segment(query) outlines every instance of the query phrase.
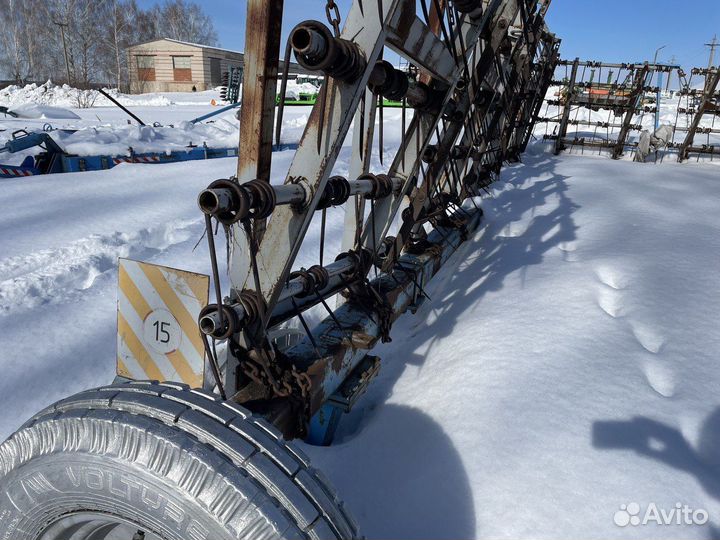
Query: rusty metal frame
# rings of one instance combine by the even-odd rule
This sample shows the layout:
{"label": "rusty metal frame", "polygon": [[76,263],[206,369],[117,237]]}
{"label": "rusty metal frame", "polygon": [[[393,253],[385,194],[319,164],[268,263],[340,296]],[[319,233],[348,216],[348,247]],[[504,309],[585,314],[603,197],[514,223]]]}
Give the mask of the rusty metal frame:
{"label": "rusty metal frame", "polygon": [[580,60],[576,58],[572,65],[572,69],[570,79],[567,88],[567,93],[566,102],[563,109],[563,113],[556,140],[554,153],[557,155],[564,149],[564,139],[567,134],[568,122],[571,110],[572,99],[575,91],[575,87]]}
{"label": "rusty metal frame", "polygon": [[699,127],[702,120],[705,115],[709,110],[710,106],[713,101],[719,102],[716,92],[720,86],[720,68],[707,70],[706,80],[706,84],[703,90],[701,103],[698,106],[691,125],[687,130],[687,134],[678,151],[678,161],[682,162],[688,159],[691,152],[712,154],[720,152],[720,148],[709,146],[703,147],[693,146],[695,138],[700,131]]}
{"label": "rusty metal frame", "polygon": [[[643,131],[643,125],[631,123],[638,112],[656,112],[654,107],[642,107],[641,96],[645,93],[658,94],[663,88],[649,86],[653,74],[658,72],[667,73],[669,79],[675,74],[680,82],[681,88],[676,95],[698,98],[700,103],[695,107],[682,107],[682,101],[678,103],[676,124],[673,128],[673,138],[666,142],[664,149],[678,152],[678,162],[686,161],[690,154],[709,155],[711,159],[720,152],[720,146],[711,144],[696,144],[697,135],[720,134],[720,129],[700,125],[705,116],[711,114],[720,115],[716,105],[720,100],[720,77],[717,68],[694,68],[691,73],[705,76],[705,86],[701,89],[692,88],[682,67],[675,65],[648,63],[610,63],[575,60],[559,60],[558,65],[572,67],[571,76],[565,81],[554,80],[551,84],[562,87],[560,94],[566,95],[564,99],[546,99],[545,103],[562,107],[562,114],[557,117],[540,116],[542,104],[535,108],[534,118],[537,123],[559,123],[556,135],[545,135],[544,139],[553,141],[556,154],[568,147],[593,148],[609,150],[613,159],[619,159],[623,154],[624,150],[638,148],[638,142],[627,142],[631,133]],[[632,84],[612,83],[588,82],[577,76],[579,68],[626,70],[632,75]],[[611,86],[614,92],[623,92],[630,103],[605,103],[591,99],[579,99],[576,94],[577,88],[588,89]],[[621,122],[569,119],[572,106],[615,111],[617,115],[623,114]],[[577,136],[567,137],[568,126],[585,126],[597,129],[619,129],[616,137],[598,140],[594,137]],[[681,114],[693,115],[687,127],[681,126],[679,120]],[[675,135],[678,131],[685,134],[681,142],[676,142]]]}
{"label": "rusty metal frame", "polygon": [[618,159],[622,156],[627,139],[630,132],[631,124],[632,120],[642,101],[643,92],[647,82],[647,77],[650,72],[649,65],[646,64],[636,71],[635,80],[630,98],[630,103],[627,109],[618,138],[613,149],[612,156],[613,159]]}
{"label": "rusty metal frame", "polygon": [[[316,297],[291,302],[297,313],[346,288],[352,295],[302,342],[282,353],[282,360],[269,350],[269,361],[292,367],[293,377],[309,381],[302,388],[306,408],[299,414],[306,419],[320,409],[380,338],[386,338],[392,322],[421,301],[423,287],[480,222],[482,212],[462,203],[488,186],[506,159],[515,160],[529,140],[536,114],[557,63],[559,41],[548,31],[543,18],[552,0],[478,0],[458,11],[454,1],[434,0],[429,10],[423,1],[425,21],[416,14],[416,0],[385,0],[378,3],[354,0],[339,36],[364,58],[358,76],[351,81],[326,75],[324,97],[315,105],[283,186],[271,186],[278,201],[267,220],[237,223],[229,227],[231,245],[229,311],[248,317],[247,294],[263,300],[264,307],[252,333],[236,329],[226,353],[224,383],[227,394],[270,419],[290,437],[303,432],[297,423],[298,405],[285,394],[258,401],[259,393],[238,388],[239,349],[268,346],[264,332],[293,313],[287,299],[304,288],[301,276],[288,281],[298,252],[316,209],[325,207],[330,174],[353,120],[355,124],[349,173],[351,181],[369,173],[378,110],[377,91],[367,85],[375,79],[383,49],[387,46],[411,62],[420,72],[417,85],[429,100],[415,109],[403,135],[401,147],[385,173],[395,187],[390,194],[377,198],[363,223],[365,195],[357,181],[353,197],[347,200],[343,252],[366,253],[382,273],[371,282],[366,279],[370,268],[357,264],[350,284],[334,277]],[[283,0],[248,0],[246,83],[244,87],[237,181],[253,203],[260,181],[269,183],[273,117]],[[379,300],[369,308],[356,294],[374,294]],[[390,234],[403,207],[403,218],[393,238]],[[336,276],[345,262],[326,266]],[[208,189],[206,195],[223,199],[221,191]],[[223,322],[223,315],[212,315],[210,322]],[[435,156],[422,165],[429,152]],[[422,228],[422,242],[415,238]]]}

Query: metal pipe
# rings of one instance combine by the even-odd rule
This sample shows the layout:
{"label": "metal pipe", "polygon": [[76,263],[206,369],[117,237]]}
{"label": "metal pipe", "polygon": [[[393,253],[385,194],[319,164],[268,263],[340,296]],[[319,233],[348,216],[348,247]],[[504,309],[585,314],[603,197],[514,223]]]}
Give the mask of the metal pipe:
{"label": "metal pipe", "polygon": [[[580,61],[579,65],[583,67],[596,67],[620,69],[640,69],[644,67],[644,63],[627,64],[617,63],[609,63],[593,61]],[[650,70],[660,70],[669,71],[678,69],[682,66],[677,65],[649,63],[648,66]],[[557,65],[564,66],[570,66],[575,62],[572,60],[560,60]]]}
{"label": "metal pipe", "polygon": [[[350,272],[354,269],[355,264],[352,258],[348,257],[334,262],[324,267],[328,274],[331,284],[324,288],[331,288],[335,284],[331,282],[343,275]],[[305,288],[305,282],[302,277],[298,277],[289,281],[283,289],[280,294],[278,302],[281,302],[302,293]]]}
{"label": "metal pipe", "polygon": [[105,97],[134,119],[142,126],[147,125],[138,117],[109,94],[99,87],[98,91]]}
{"label": "metal pipe", "polygon": [[[222,180],[212,184],[222,183],[231,187],[209,187],[201,192],[198,197],[198,205],[203,213],[213,216],[218,216],[241,212],[246,212],[250,209],[258,207],[263,202],[255,200],[256,191],[248,187],[243,191],[243,184],[238,185],[228,180]],[[300,184],[270,185],[275,195],[275,205],[304,205],[308,203],[309,192]],[[348,181],[350,188],[350,195],[366,195],[372,193],[374,185],[371,180],[363,179]],[[392,178],[393,191],[399,190],[404,182],[399,178]],[[239,202],[238,197],[246,201],[245,203]],[[233,188],[241,191],[234,193]],[[238,206],[246,205],[242,210]]]}
{"label": "metal pipe", "polygon": [[296,53],[304,56],[312,61],[324,58],[327,54],[328,48],[327,43],[323,35],[312,28],[307,26],[298,26],[293,31],[290,37],[290,42],[293,49]]}
{"label": "metal pipe", "polygon": [[352,258],[345,258],[332,263],[325,267],[329,277],[327,285],[316,292],[319,293],[298,298],[294,297],[291,302],[290,296],[284,296],[284,292],[280,294],[281,298],[273,310],[269,323],[269,327],[275,326],[288,320],[295,316],[298,311],[302,312],[340,292],[347,286],[349,280],[344,277],[354,269],[354,264]]}
{"label": "metal pipe", "polygon": [[198,197],[198,204],[203,213],[210,215],[231,211],[233,207],[232,193],[229,189],[219,188],[203,190]]}
{"label": "metal pipe", "polygon": [[[346,283],[342,275],[350,273],[355,269],[356,259],[349,257],[345,257],[323,267],[328,275],[328,285],[319,291],[320,298],[324,299],[334,294],[328,291],[334,291]],[[306,283],[304,277],[296,277],[286,283],[280,293],[278,303],[273,311],[273,317],[288,315],[284,320],[291,317],[295,314],[295,308],[288,305],[281,305],[281,303],[302,294],[306,289]],[[213,311],[200,318],[199,325],[201,332],[210,336],[223,329],[219,311]],[[247,313],[241,304],[237,303],[227,306],[234,311],[241,329],[247,317]],[[313,305],[319,301],[316,294]],[[282,321],[273,320],[272,325]]]}
{"label": "metal pipe", "polygon": [[276,195],[276,204],[304,204],[306,201],[306,192],[299,184],[283,184],[285,185],[272,186]]}
{"label": "metal pipe", "polygon": [[[353,258],[347,257],[336,261],[324,267],[328,274],[330,281],[352,271],[355,266],[355,262]],[[281,291],[279,297],[279,301],[283,301],[300,294],[305,290],[305,280],[301,277],[297,277],[289,281]]]}
{"label": "metal pipe", "polygon": [[370,192],[372,188],[372,183],[368,180],[355,180],[353,181],[349,181],[350,187],[350,195],[365,194]]}
{"label": "metal pipe", "polygon": [[191,124],[195,124],[221,114],[227,111],[231,110],[240,106],[242,102],[236,102],[238,103],[233,103],[217,110],[201,116],[195,118],[189,121]]}
{"label": "metal pipe", "polygon": [[302,293],[304,289],[305,285],[304,279],[300,278],[295,278],[295,279],[288,281],[284,288],[281,291],[279,297],[279,301],[281,301],[298,295]]}
{"label": "metal pipe", "polygon": [[[200,318],[199,323],[199,327],[201,332],[209,336],[211,336],[219,332],[223,332],[225,329],[222,322],[219,311],[213,311]],[[245,310],[241,304],[238,303],[227,306],[236,313],[238,321],[243,321],[247,315]]]}

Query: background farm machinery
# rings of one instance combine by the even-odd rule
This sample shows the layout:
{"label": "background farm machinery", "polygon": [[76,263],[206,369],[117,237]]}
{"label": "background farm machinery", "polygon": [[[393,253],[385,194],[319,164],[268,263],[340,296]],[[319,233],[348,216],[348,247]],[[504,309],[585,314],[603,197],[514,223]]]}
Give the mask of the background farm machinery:
{"label": "background farm machinery", "polygon": [[[614,160],[620,158],[627,148],[636,151],[636,159],[643,162],[653,147],[657,156],[660,149],[677,152],[679,162],[687,160],[691,154],[714,156],[720,149],[711,137],[720,134],[720,129],[715,128],[720,96],[717,68],[693,69],[689,77],[678,65],[643,63],[609,63],[575,60],[560,60],[558,71],[565,76],[553,81],[554,95],[549,96],[545,104],[546,112],[553,108],[558,114],[538,116],[538,123],[557,124],[553,131],[544,135],[545,140],[553,141],[556,154],[568,148],[596,149],[600,152],[607,151]],[[661,104],[664,99],[673,99],[677,102],[675,117],[661,126]],[[642,126],[645,115],[655,119],[654,129]],[[706,145],[699,142],[701,135],[706,135]]]}
{"label": "background farm machinery", "polygon": [[[0,536],[7,539],[109,539],[117,538],[219,540],[235,538],[357,538],[357,528],[335,493],[289,439],[300,438],[315,444],[330,444],[340,416],[354,405],[381,367],[381,359],[368,353],[379,343],[389,341],[395,320],[427,301],[426,285],[482,224],[479,197],[497,177],[504,163],[521,159],[558,62],[559,41],[543,22],[550,0],[420,0],[354,1],[343,23],[335,3],[327,0],[327,22],[308,20],[292,29],[285,55],[325,78],[283,185],[270,184],[273,142],[282,124],[282,106],[275,115],[283,0],[248,0],[245,61],[243,88],[237,175],[210,182],[197,199],[205,220],[212,272],[209,277],[124,259],[119,266],[117,382],[67,399],[40,413],[0,447]],[[383,140],[383,99],[400,102],[402,141],[395,156],[386,155]],[[317,265],[299,269],[294,264],[315,215],[322,223]],[[342,206],[346,213],[340,253],[329,253],[325,245],[327,209]],[[334,164],[353,123],[352,152],[346,176],[333,175]],[[416,66],[416,79],[382,59],[388,49]],[[230,290],[221,290],[219,259],[227,255]],[[312,328],[306,314],[315,306],[328,316]],[[283,331],[293,319],[303,330]],[[370,171],[376,155],[382,170]]]}

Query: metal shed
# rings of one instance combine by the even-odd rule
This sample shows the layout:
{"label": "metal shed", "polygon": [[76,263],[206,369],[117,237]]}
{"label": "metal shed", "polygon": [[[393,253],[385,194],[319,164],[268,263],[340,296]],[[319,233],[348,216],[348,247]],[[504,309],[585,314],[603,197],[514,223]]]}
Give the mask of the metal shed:
{"label": "metal shed", "polygon": [[[217,48],[195,43],[189,43],[167,38],[133,45],[127,49],[130,69],[130,93],[163,92],[186,92],[207,90],[221,85],[223,74],[231,67],[244,67],[244,54],[241,52]],[[305,71],[296,64],[291,64],[291,73],[304,73]]]}

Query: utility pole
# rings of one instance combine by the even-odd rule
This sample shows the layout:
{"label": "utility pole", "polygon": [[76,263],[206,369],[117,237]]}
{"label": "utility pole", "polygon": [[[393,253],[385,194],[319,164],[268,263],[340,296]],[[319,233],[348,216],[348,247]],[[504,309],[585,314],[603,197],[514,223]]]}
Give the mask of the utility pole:
{"label": "utility pole", "polygon": [[[656,98],[655,126],[655,131],[657,131],[659,127],[660,123],[660,117],[661,111],[660,111],[662,95],[663,77],[663,73],[659,69],[658,74],[658,88]],[[668,46],[667,45],[663,45],[656,50],[653,62],[657,70],[657,64],[659,52]]]}
{"label": "utility pole", "polygon": [[710,55],[709,60],[708,69],[710,69],[714,66],[715,50],[720,46],[720,42],[718,42],[717,35],[715,35],[711,43],[704,44],[706,47],[710,48]]}
{"label": "utility pole", "polygon": [[63,44],[64,56],[66,66],[67,84],[69,85],[71,84],[70,75],[70,68],[67,48],[65,32],[65,28],[69,26],[68,22],[63,23],[54,19],[53,20],[53,24],[59,26],[61,30],[61,35]]}

